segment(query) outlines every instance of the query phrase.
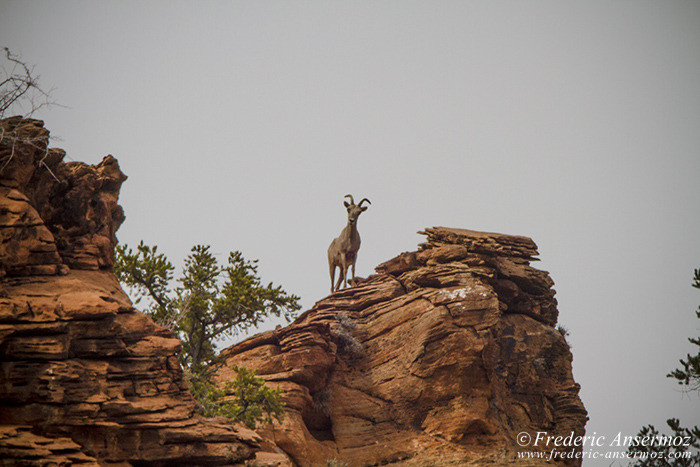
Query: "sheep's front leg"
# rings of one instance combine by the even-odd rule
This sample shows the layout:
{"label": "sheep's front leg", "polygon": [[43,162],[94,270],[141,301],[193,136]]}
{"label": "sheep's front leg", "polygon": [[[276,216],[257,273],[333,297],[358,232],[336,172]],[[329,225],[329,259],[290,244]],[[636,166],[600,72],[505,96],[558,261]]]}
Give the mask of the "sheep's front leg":
{"label": "sheep's front leg", "polygon": [[338,267],[340,271],[340,275],[337,282],[335,289],[335,291],[340,290],[341,286],[342,285],[345,278],[347,270],[345,260],[345,255],[341,253],[340,263]]}
{"label": "sheep's front leg", "polygon": [[331,293],[333,293],[335,289],[334,290],[335,275],[335,271],[336,267],[334,264],[330,263],[329,265],[329,269],[331,284]]}

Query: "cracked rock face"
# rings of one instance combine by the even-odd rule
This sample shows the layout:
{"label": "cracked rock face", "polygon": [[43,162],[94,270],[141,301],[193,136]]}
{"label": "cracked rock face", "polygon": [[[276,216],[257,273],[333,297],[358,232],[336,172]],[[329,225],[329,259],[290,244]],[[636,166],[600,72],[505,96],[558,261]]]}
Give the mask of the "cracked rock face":
{"label": "cracked rock face", "polygon": [[176,355],[181,343],[171,333],[134,309],[111,271],[115,232],[125,217],[117,202],[120,185],[126,178],[111,155],[95,166],[75,162],[63,163],[64,151],[48,148],[48,133],[42,122],[16,117],[0,121],[0,346],[0,465],[238,465],[257,451],[259,438],[250,430],[232,426],[221,419],[203,419],[195,414],[195,405]]}
{"label": "cracked rock face", "polygon": [[290,461],[302,466],[326,465],[327,460],[340,459],[353,466],[397,463],[403,465],[460,465],[466,463],[518,463],[516,438],[518,433],[544,431],[552,435],[583,435],[587,416],[571,373],[572,354],[562,335],[556,330],[557,306],[549,275],[528,265],[537,254],[536,245],[529,238],[445,228],[426,229],[427,240],[417,251],[403,254],[375,268],[378,273],[354,287],[334,293],[318,303],[288,327],[260,334],[225,350],[226,364],[217,373],[221,383],[234,377],[233,364],[254,368],[271,385],[282,389],[287,407],[283,422],[267,428],[261,435],[286,453]]}
{"label": "cracked rock face", "polygon": [[107,156],[95,167],[81,162],[64,162],[65,151],[48,147],[49,134],[41,121],[14,117],[0,121],[0,223],[2,227],[0,234],[0,276],[10,276],[54,274],[67,268],[95,270],[112,266],[113,250],[117,242],[115,232],[124,220],[123,210],[117,203],[120,186],[127,178],[120,170],[115,158]]}

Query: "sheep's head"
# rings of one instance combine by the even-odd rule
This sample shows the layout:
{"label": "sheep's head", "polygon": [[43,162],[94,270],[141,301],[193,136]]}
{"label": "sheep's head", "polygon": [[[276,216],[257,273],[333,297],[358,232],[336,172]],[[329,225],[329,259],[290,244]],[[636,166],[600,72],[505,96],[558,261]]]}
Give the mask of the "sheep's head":
{"label": "sheep's head", "polygon": [[346,198],[350,198],[350,202],[344,201],[344,204],[347,210],[348,214],[348,220],[350,224],[355,224],[360,214],[366,210],[367,210],[367,206],[363,207],[362,205],[365,201],[369,204],[371,204],[370,199],[364,198],[356,205],[352,196],[349,194],[344,197]]}

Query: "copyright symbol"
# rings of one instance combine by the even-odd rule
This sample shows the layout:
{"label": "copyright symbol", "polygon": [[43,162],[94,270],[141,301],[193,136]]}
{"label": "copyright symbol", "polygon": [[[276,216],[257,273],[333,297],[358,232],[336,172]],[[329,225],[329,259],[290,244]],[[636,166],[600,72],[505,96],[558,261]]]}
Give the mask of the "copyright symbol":
{"label": "copyright symbol", "polygon": [[530,444],[531,440],[531,435],[525,432],[520,432],[517,436],[516,440],[519,446],[524,447],[528,446]]}

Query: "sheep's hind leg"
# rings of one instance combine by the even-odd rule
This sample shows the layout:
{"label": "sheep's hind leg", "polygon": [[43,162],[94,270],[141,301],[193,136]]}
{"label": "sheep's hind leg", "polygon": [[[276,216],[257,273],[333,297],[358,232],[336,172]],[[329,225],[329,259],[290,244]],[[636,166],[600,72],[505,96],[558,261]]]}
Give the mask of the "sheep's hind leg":
{"label": "sheep's hind leg", "polygon": [[341,286],[341,285],[343,282],[343,269],[341,265],[339,268],[340,272],[340,276],[339,276],[335,287],[335,291],[336,291],[340,290]]}

